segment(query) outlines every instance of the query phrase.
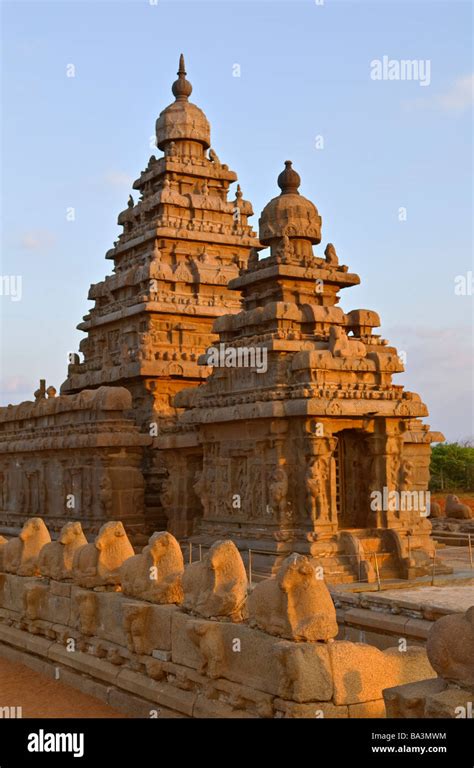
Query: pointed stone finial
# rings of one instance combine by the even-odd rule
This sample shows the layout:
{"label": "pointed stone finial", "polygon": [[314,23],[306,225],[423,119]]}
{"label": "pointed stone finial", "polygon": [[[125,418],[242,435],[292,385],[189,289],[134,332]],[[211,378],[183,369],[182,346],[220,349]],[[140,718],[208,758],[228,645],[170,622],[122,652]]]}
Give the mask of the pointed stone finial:
{"label": "pointed stone finial", "polygon": [[36,403],[40,401],[41,400],[46,398],[46,380],[44,379],[40,379],[40,385],[38,389],[34,392],[35,402]]}
{"label": "pointed stone finial", "polygon": [[277,183],[281,190],[281,194],[299,194],[298,188],[299,188],[301,181],[299,174],[292,168],[292,161],[287,160],[285,163],[285,168],[278,177]]}
{"label": "pointed stone finial", "polygon": [[177,101],[187,101],[192,92],[192,85],[186,78],[186,74],[184,56],[182,53],[179,60],[178,79],[172,84],[172,91]]}

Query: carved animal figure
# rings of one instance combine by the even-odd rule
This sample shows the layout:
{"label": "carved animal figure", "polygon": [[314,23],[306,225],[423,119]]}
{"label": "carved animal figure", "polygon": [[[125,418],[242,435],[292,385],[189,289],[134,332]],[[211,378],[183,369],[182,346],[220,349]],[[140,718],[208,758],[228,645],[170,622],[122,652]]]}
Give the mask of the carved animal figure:
{"label": "carved animal figure", "polygon": [[345,330],[340,326],[331,326],[329,336],[329,348],[334,357],[352,357],[365,358],[367,353],[365,346],[361,341],[354,339],[349,339]]}
{"label": "carved animal figure", "polygon": [[40,618],[42,606],[47,599],[48,593],[48,587],[44,584],[38,583],[33,581],[33,582],[27,584],[23,596],[23,610],[25,618],[33,621]]}
{"label": "carved animal figure", "polygon": [[474,605],[464,613],[452,614],[441,618],[434,623],[428,635],[426,648],[428,657],[432,666],[441,678],[450,681],[474,691]]}
{"label": "carved animal figure", "polygon": [[334,246],[332,243],[328,243],[324,252],[325,257],[328,264],[335,266],[339,264],[339,260]]}
{"label": "carved animal figure", "polygon": [[309,559],[303,555],[293,554],[284,560],[277,574],[258,583],[249,596],[249,622],[270,634],[298,641],[311,641],[328,640],[336,636],[338,631],[335,608],[328,590],[324,581],[316,577],[316,573]]}
{"label": "carved animal figure", "polygon": [[445,516],[458,519],[471,519],[472,515],[472,511],[468,505],[462,503],[456,495],[450,494],[446,497],[445,510]]}
{"label": "carved animal figure", "polygon": [[148,545],[144,547],[142,553],[131,557],[122,564],[120,571],[120,577],[123,594],[161,604],[181,603],[183,599],[183,593],[181,578],[184,571],[184,563],[181,548],[177,540],[169,532],[157,532],[150,537]]}
{"label": "carved animal figure", "polygon": [[73,564],[73,559],[75,551],[80,547],[87,545],[87,540],[83,532],[80,521],[66,523],[61,530],[57,541],[50,542],[43,547],[39,555],[38,564],[39,571],[41,575],[57,580],[70,578]]}
{"label": "carved animal figure", "polygon": [[440,504],[434,501],[430,500],[429,505],[429,514],[431,518],[440,518],[445,517],[445,513],[442,509]]}
{"label": "carved animal figure", "polygon": [[222,676],[225,665],[225,651],[223,638],[218,625],[196,621],[190,623],[187,627],[187,632],[190,638],[198,649],[201,655],[201,663],[199,668],[199,672],[206,675],[212,679],[216,679]]}
{"label": "carved animal figure", "polygon": [[76,625],[79,630],[85,635],[90,636],[94,635],[97,627],[98,609],[98,598],[95,592],[85,592],[77,592],[75,596],[75,602],[77,614]]}
{"label": "carved animal figure", "polygon": [[186,567],[182,580],[184,595],[183,607],[205,617],[228,617],[237,623],[245,618],[245,609],[248,583],[244,565],[238,549],[231,540],[215,542],[202,561],[194,563]]}
{"label": "carved animal figure", "polygon": [[126,534],[123,524],[119,521],[110,521],[101,527],[94,543],[88,544],[76,550],[73,560],[73,579],[76,584],[85,587],[89,587],[120,584],[120,568],[123,562],[134,555],[134,550]]}
{"label": "carved animal figure", "polygon": [[51,538],[47,528],[43,520],[38,517],[28,519],[25,523],[18,537],[10,539],[2,548],[3,570],[23,576],[30,576],[39,575],[39,572],[37,563],[39,554],[44,545],[50,542]]}
{"label": "carved animal figure", "polygon": [[[127,637],[127,646],[130,651],[141,655],[146,654],[149,649],[150,641],[154,638],[147,638],[147,628],[149,613],[151,606],[131,604],[125,604],[123,607],[123,621],[124,627]],[[153,648],[153,643],[150,647]]]}
{"label": "carved animal figure", "polygon": [[217,166],[220,165],[220,161],[214,149],[210,148],[209,151],[208,156],[209,154],[209,160],[217,165]]}

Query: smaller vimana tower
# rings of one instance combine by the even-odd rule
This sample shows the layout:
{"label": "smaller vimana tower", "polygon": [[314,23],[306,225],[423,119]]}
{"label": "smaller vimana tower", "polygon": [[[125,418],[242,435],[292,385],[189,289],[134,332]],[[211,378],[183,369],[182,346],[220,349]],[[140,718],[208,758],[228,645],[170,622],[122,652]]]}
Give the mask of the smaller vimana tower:
{"label": "smaller vimana tower", "polygon": [[378,572],[383,578],[411,578],[428,573],[433,568],[434,544],[430,536],[428,484],[431,440],[445,439],[420,421],[429,412],[419,396],[392,382],[392,377],[404,369],[396,349],[375,332],[381,322],[376,312],[358,308],[346,313],[338,306],[340,290],[359,284],[359,277],[342,264],[332,243],[326,245],[323,256],[312,253],[321,240],[321,218],[315,205],[299,192],[300,178],[288,160],[278,178],[280,193],[265,206],[259,221],[260,259],[254,251],[246,269],[228,285],[243,296],[243,311],[218,318],[213,328],[219,335],[220,358],[202,387],[180,391],[175,402],[184,412],[158,439],[170,473],[166,483],[169,527],[205,549],[217,539],[231,538],[247,558],[249,549],[253,554],[254,575],[266,575],[292,552],[310,555],[330,582],[374,580]]}

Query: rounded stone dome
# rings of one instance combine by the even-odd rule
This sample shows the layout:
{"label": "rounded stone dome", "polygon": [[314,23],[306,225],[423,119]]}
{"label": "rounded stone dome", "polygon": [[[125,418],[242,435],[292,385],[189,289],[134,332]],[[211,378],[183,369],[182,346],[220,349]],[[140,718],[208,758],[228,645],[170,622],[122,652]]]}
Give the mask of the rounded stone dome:
{"label": "rounded stone dome", "polygon": [[286,236],[300,238],[308,240],[313,244],[318,244],[321,240],[321,218],[315,205],[299,193],[300,178],[298,173],[293,169],[291,161],[285,161],[285,168],[279,176],[277,182],[281,190],[281,194],[270,201],[263,210],[259,222],[259,238],[262,244],[270,244],[272,240]]}
{"label": "rounded stone dome", "polygon": [[167,142],[185,139],[201,143],[205,149],[210,148],[210,125],[203,111],[194,104],[188,101],[192,91],[192,85],[186,78],[186,74],[183,55],[181,54],[177,80],[173,83],[172,90],[176,100],[161,112],[156,122],[156,142],[159,149],[164,150]]}

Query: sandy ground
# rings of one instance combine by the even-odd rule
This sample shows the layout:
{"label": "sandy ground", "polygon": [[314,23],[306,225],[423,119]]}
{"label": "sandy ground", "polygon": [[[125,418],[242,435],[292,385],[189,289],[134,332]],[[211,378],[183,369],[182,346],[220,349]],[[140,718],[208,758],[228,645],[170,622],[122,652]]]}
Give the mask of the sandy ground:
{"label": "sandy ground", "polygon": [[[0,657],[0,707],[22,707],[21,717],[50,718],[54,717],[63,718],[122,718],[127,717],[102,702],[89,696],[58,681],[45,677],[26,666],[10,662]],[[2,713],[0,709],[0,718]]]}

